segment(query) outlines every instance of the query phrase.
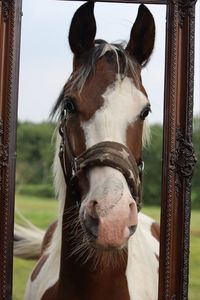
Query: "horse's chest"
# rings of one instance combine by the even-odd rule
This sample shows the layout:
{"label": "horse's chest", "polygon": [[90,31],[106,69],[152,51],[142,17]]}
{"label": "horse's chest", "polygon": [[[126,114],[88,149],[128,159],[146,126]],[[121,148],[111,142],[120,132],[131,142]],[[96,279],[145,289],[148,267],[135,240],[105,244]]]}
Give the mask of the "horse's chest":
{"label": "horse's chest", "polygon": [[93,282],[89,283],[84,280],[82,284],[76,285],[72,283],[64,285],[60,285],[57,283],[52,287],[47,290],[44,294],[41,300],[99,300],[111,300],[109,299],[118,300],[130,300],[130,298],[127,283],[125,276],[124,278],[119,280],[119,278],[113,278],[107,279],[102,279],[101,282],[94,284]]}

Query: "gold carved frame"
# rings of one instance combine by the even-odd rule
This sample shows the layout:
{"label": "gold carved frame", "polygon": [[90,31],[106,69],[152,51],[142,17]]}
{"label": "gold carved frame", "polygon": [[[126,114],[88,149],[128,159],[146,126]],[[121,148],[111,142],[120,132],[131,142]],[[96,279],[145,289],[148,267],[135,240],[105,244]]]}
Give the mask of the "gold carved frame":
{"label": "gold carved frame", "polygon": [[[104,2],[133,3],[158,4],[166,5],[167,9],[166,28],[165,76],[164,118],[163,145],[162,186],[161,209],[161,232],[160,255],[159,286],[158,300],[168,299],[172,300],[179,299],[184,300],[188,299],[189,247],[190,221],[190,199],[192,176],[195,163],[195,157],[192,142],[193,102],[194,62],[195,5],[197,0],[148,0],[144,1],[134,0],[104,0]],[[12,296],[13,236],[15,176],[17,111],[18,95],[19,63],[21,22],[22,10],[22,0],[0,0],[0,300],[11,300]]]}

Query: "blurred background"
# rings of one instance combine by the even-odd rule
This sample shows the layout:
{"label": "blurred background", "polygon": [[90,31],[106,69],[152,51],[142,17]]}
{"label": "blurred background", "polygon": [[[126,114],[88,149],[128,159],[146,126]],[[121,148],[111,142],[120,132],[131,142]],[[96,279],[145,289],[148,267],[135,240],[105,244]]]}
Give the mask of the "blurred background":
{"label": "blurred background", "polygon": [[[56,218],[57,208],[57,202],[54,197],[52,171],[52,164],[54,153],[54,142],[52,138],[55,127],[55,122],[49,120],[49,112],[71,72],[72,64],[72,58],[67,39],[70,22],[74,12],[82,3],[47,0],[26,0],[23,4],[23,15],[21,49],[20,78],[19,105],[17,140],[16,200],[16,207],[23,215],[37,226],[45,229]],[[149,117],[152,143],[144,149],[143,157],[145,162],[144,183],[144,189],[143,193],[144,205],[143,212],[159,221],[160,213],[160,200],[162,153],[163,102],[164,86],[165,25],[166,7],[159,5],[148,5],[155,19],[157,29],[155,49],[150,62],[144,70],[142,76],[152,107],[152,113]],[[131,27],[136,17],[138,5],[96,3],[95,8],[95,13],[97,24],[97,38],[102,38],[110,42],[128,40]],[[189,299],[199,300],[200,291],[200,167],[198,162],[195,171],[192,190],[192,209]],[[200,100],[199,89],[200,85],[199,34],[199,0],[196,7],[196,43],[195,66],[195,90],[194,113],[194,143],[197,159],[200,160]],[[26,281],[36,261],[27,261],[15,258],[14,265],[14,285],[13,300],[22,300]]]}

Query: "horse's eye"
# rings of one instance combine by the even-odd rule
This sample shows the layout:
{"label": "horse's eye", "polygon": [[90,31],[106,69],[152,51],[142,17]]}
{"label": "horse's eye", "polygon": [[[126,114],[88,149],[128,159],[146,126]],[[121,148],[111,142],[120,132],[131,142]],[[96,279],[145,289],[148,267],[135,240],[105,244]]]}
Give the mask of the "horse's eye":
{"label": "horse's eye", "polygon": [[148,115],[150,111],[151,113],[151,108],[148,104],[148,106],[146,106],[140,114],[140,118],[141,120],[145,120],[145,119]]}
{"label": "horse's eye", "polygon": [[65,109],[68,113],[72,113],[75,112],[76,108],[73,100],[71,99],[67,99],[64,105],[64,111]]}

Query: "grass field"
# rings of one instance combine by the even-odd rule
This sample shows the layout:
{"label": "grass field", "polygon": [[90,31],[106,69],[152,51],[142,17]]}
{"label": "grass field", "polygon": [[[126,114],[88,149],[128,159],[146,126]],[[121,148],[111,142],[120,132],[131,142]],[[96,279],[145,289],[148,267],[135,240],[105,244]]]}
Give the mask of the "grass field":
{"label": "grass field", "polygon": [[[56,201],[44,198],[44,199],[32,197],[22,196],[16,196],[16,202],[18,210],[27,218],[35,224],[41,228],[46,228],[56,217],[57,209],[57,205]],[[192,211],[191,234],[190,264],[190,273],[189,296],[189,300],[200,300],[200,211]],[[14,260],[14,268],[13,291],[13,300],[22,300],[23,298],[24,290],[27,279],[32,269],[35,264],[35,261],[27,261],[16,258]],[[159,221],[159,207],[144,207],[143,212],[154,218]],[[16,221],[19,221],[19,219],[16,215]]]}

